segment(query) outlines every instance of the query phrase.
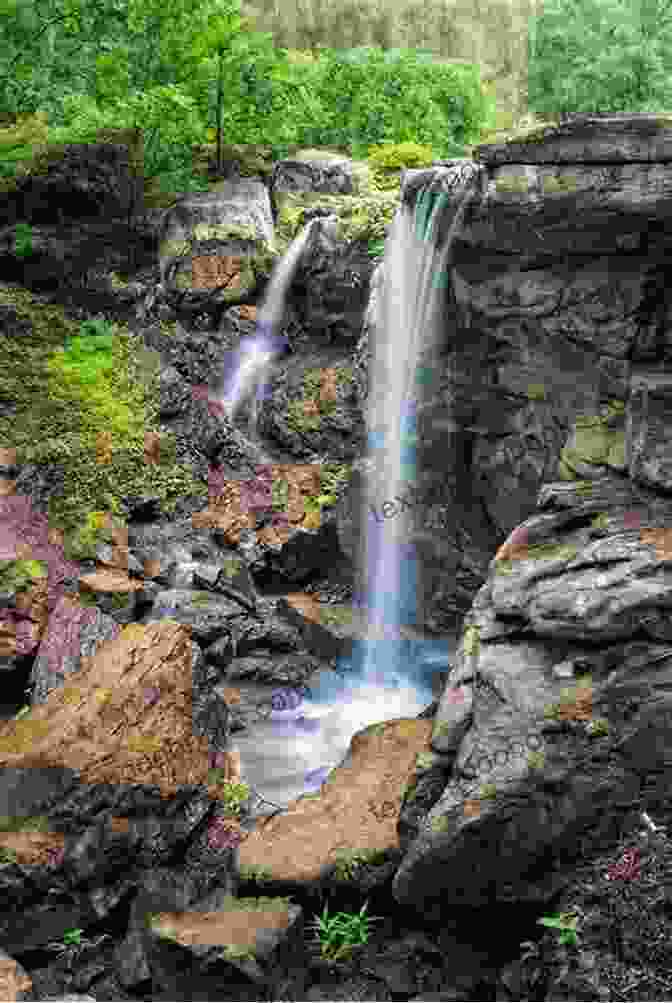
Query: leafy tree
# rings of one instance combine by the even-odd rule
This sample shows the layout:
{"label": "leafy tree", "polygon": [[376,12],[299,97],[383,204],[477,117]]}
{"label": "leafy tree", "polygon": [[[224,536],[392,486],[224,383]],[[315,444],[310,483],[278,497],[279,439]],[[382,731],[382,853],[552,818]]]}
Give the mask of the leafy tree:
{"label": "leafy tree", "polygon": [[528,99],[530,107],[539,114],[555,114],[568,111],[603,112],[656,110],[668,106],[672,93],[672,0],[545,0],[543,14],[530,23],[528,68]]}

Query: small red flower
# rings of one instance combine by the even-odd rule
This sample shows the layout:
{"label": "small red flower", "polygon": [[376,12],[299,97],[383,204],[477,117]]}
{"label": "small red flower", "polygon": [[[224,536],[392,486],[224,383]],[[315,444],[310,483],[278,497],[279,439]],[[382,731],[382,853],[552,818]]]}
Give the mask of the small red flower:
{"label": "small red flower", "polygon": [[631,849],[625,851],[618,862],[609,868],[606,875],[607,880],[632,880],[640,875],[641,862],[639,853],[637,849]]}

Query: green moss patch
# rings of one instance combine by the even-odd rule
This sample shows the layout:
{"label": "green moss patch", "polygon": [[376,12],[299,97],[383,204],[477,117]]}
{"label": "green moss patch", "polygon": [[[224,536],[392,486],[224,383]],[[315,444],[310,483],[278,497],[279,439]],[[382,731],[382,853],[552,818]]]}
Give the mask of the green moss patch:
{"label": "green moss patch", "polygon": [[18,463],[53,464],[64,471],[64,489],[50,498],[49,513],[51,525],[64,530],[67,551],[71,544],[78,553],[93,546],[104,534],[102,519],[90,521],[92,513],[108,512],[122,518],[124,496],[155,495],[164,514],[171,514],[181,496],[199,494],[207,504],[207,485],[196,482],[190,469],[176,463],[162,445],[159,464],[148,464],[145,457],[145,434],[151,431],[159,435],[159,359],[144,348],[141,337],[130,334],[125,326],[90,320],[82,325],[66,318],[60,308],[34,300],[28,291],[3,284],[3,299],[19,316],[32,320],[32,332],[0,339],[0,399],[15,402],[15,413],[0,417],[0,445],[17,449]]}

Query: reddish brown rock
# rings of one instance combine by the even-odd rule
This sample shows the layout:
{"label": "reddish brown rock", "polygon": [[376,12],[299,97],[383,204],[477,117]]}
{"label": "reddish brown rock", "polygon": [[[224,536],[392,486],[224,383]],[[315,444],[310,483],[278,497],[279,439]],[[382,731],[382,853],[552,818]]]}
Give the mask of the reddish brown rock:
{"label": "reddish brown rock", "polygon": [[[300,798],[290,804],[287,812],[271,818],[256,829],[240,847],[240,866],[270,868],[274,881],[316,880],[324,867],[337,862],[337,852],[344,850],[390,850],[398,848],[397,824],[404,785],[414,777],[417,754],[429,751],[432,721],[408,718],[374,725],[356,734],[351,742],[352,765],[337,767],[322,786],[319,795]],[[300,856],[296,851],[297,846],[302,847]]]}

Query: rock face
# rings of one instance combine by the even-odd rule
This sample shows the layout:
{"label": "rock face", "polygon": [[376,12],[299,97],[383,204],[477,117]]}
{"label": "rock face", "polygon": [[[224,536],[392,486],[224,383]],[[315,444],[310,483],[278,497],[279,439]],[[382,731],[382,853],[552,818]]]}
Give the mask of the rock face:
{"label": "rock face", "polygon": [[464,644],[435,719],[432,749],[456,756],[450,778],[427,817],[419,821],[409,801],[405,821],[407,853],[394,881],[395,896],[410,904],[535,898],[563,879],[549,872],[549,863],[605,845],[623,829],[626,804],[645,799],[649,778],[664,762],[668,708],[663,680],[672,664],[670,545],[672,467],[668,433],[672,404],[672,336],[667,318],[668,246],[664,223],[672,210],[667,188],[672,132],[657,116],[578,118],[526,142],[478,150],[488,177],[455,251],[451,279],[467,328],[451,315],[446,324],[447,363],[455,377],[450,405],[457,442],[469,457],[463,490],[507,542],[499,549],[468,615]]}
{"label": "rock face", "polygon": [[[444,573],[424,585],[425,622],[429,625],[466,613],[475,592],[486,580],[489,558],[511,531],[534,511],[538,490],[549,480],[593,477],[612,470],[664,489],[666,456],[664,441],[672,339],[670,334],[667,218],[672,208],[669,192],[670,123],[659,115],[581,117],[530,133],[528,139],[475,150],[481,167],[480,194],[471,204],[453,246],[449,273],[443,277],[447,291],[436,377],[419,418],[418,469],[440,473],[451,514],[449,527],[436,526],[435,539],[446,550]],[[431,191],[448,191],[464,161],[443,168],[406,172],[403,200],[412,205],[421,185],[428,183]],[[366,327],[356,352],[355,381],[363,404],[367,390],[368,336]],[[625,457],[626,424],[630,455]],[[436,573],[424,565],[425,578]]]}

